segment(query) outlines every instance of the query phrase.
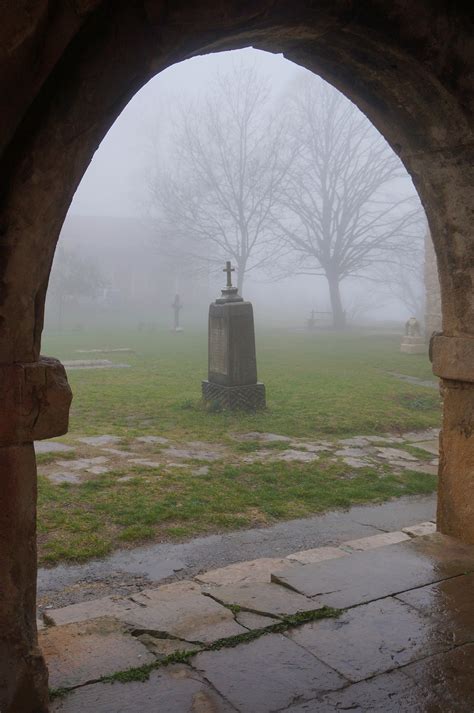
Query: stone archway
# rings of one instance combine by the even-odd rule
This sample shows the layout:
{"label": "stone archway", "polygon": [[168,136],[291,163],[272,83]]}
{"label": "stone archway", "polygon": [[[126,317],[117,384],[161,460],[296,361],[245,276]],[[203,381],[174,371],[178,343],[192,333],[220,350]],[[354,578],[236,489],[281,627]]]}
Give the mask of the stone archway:
{"label": "stone archway", "polygon": [[0,549],[3,594],[0,603],[0,703],[3,711],[34,713],[47,711],[46,671],[36,645],[35,608],[36,551],[35,546],[36,473],[32,441],[65,432],[70,394],[62,367],[53,360],[39,360],[44,301],[56,241],[72,196],[100,140],[134,93],[157,72],[194,54],[248,46],[278,52],[316,72],[351,98],[383,133],[411,174],[427,213],[439,264],[443,311],[443,334],[432,342],[435,373],[443,378],[445,399],[440,468],[439,529],[474,543],[474,439],[473,435],[474,395],[474,248],[472,198],[474,146],[472,132],[473,79],[469,72],[472,55],[468,10],[455,9],[447,0],[438,3],[373,0],[362,5],[354,1],[258,0],[249,4],[228,0],[162,2],[158,0],[69,0],[63,3],[41,0],[33,3],[19,2],[2,9],[0,75],[5,105],[1,111],[0,274],[0,469],[1,476]]}

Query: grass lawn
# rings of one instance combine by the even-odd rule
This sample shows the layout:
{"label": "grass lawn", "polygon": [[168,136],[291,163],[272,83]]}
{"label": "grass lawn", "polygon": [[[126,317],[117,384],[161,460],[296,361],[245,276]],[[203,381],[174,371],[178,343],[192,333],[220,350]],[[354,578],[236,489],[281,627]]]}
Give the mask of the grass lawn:
{"label": "grass lawn", "polygon": [[[387,466],[361,468],[352,473],[350,466],[321,454],[315,463],[265,462],[245,463],[243,456],[261,447],[256,443],[239,443],[231,439],[230,433],[258,431],[316,440],[333,440],[355,435],[397,433],[440,425],[440,403],[437,391],[407,384],[389,375],[391,371],[427,379],[432,376],[427,356],[399,354],[399,337],[386,334],[345,335],[281,331],[257,332],[259,378],[266,384],[268,409],[258,414],[208,412],[200,402],[200,383],[207,373],[207,336],[203,333],[173,334],[164,330],[153,334],[134,331],[48,335],[43,340],[43,353],[64,359],[105,358],[130,364],[130,369],[69,371],[69,378],[74,394],[69,434],[59,440],[77,445],[74,439],[84,435],[114,434],[123,437],[121,447],[130,449],[135,436],[162,435],[177,444],[196,440],[225,445],[227,456],[210,464],[207,473],[194,478],[184,469],[147,468],[125,462],[109,472],[77,483],[53,484],[40,472],[59,456],[44,455],[39,458],[39,538],[41,562],[48,563],[104,555],[117,547],[144,542],[183,539],[198,534],[266,524],[357,503],[379,501],[398,495],[432,492],[436,486],[436,477],[413,472],[393,473]],[[80,355],[76,349],[132,347],[135,354]],[[159,458],[160,447],[153,450]]]}

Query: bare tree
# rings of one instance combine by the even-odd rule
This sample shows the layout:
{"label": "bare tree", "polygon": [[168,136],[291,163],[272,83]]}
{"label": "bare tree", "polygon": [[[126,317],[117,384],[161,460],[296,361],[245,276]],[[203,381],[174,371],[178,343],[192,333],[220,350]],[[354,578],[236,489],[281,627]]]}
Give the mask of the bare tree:
{"label": "bare tree", "polygon": [[149,201],[162,249],[213,263],[222,263],[223,258],[231,259],[236,264],[238,289],[242,290],[245,275],[272,260],[277,249],[274,238],[272,211],[278,203],[291,159],[284,137],[284,123],[272,117],[269,84],[253,68],[239,64],[228,74],[216,76],[210,93],[198,104],[184,108],[178,113],[177,128],[167,169],[156,165],[149,182]]}
{"label": "bare tree", "polygon": [[347,99],[317,78],[309,78],[299,84],[292,96],[289,110],[293,119],[292,141],[297,153],[285,186],[284,209],[278,221],[281,237],[296,253],[295,273],[323,275],[327,278],[335,328],[344,328],[346,321],[340,290],[340,283],[348,277],[367,275],[376,263],[385,262],[401,250],[410,250],[410,243],[420,219],[420,210],[414,189],[408,197],[399,180],[407,175],[401,163],[365,116]]}

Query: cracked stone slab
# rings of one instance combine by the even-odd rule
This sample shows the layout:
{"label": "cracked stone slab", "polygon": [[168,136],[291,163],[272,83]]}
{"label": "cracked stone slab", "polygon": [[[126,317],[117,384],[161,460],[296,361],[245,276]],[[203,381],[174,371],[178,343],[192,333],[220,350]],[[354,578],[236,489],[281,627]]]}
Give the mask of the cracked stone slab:
{"label": "cracked stone slab", "polygon": [[399,670],[396,670],[359,683],[353,684],[339,691],[328,694],[319,699],[289,707],[284,713],[340,713],[345,710],[354,713],[419,713],[423,711],[431,713],[447,713],[447,709],[439,707],[437,703],[438,698],[429,691],[419,687]]}
{"label": "cracked stone slab", "polygon": [[419,441],[415,443],[416,448],[418,448],[436,456],[439,456],[439,442],[437,438],[432,440],[424,441]]}
{"label": "cracked stone slab", "polygon": [[[434,699],[438,703],[440,713],[471,713],[474,709],[474,645],[470,643],[447,652],[432,656],[411,664],[404,668],[404,674],[425,690],[430,692]],[[421,710],[427,711],[431,709],[425,707]]]}
{"label": "cracked stone slab", "polygon": [[291,441],[290,445],[293,447],[303,448],[308,451],[315,453],[329,451],[333,444],[315,443],[311,443],[299,441],[295,441]]}
{"label": "cracked stone slab", "polygon": [[201,652],[193,659],[193,665],[237,710],[248,713],[268,713],[286,708],[297,698],[301,700],[314,698],[318,693],[335,690],[347,684],[346,680],[323,663],[284,636],[276,634],[267,634],[252,642],[214,652]]}
{"label": "cracked stone slab", "polygon": [[150,435],[148,436],[144,436],[138,437],[134,440],[136,440],[143,443],[150,444],[156,444],[165,445],[169,443],[169,439],[163,437]]}
{"label": "cracked stone slab", "polygon": [[36,441],[34,445],[36,455],[37,454],[62,453],[67,452],[71,452],[75,450],[74,447],[58,442],[50,441],[44,440],[46,441]]}
{"label": "cracked stone slab", "polygon": [[435,428],[431,428],[423,431],[403,433],[403,440],[415,443],[419,441],[428,441],[439,438],[440,429]]}
{"label": "cracked stone slab", "polygon": [[366,436],[364,438],[371,443],[400,443],[400,444],[404,442],[404,439],[400,437],[394,436],[390,434],[385,435],[381,436],[376,435]]}
{"label": "cracked stone slab", "polygon": [[270,582],[270,576],[272,572],[281,570],[292,565],[287,558],[262,558],[254,560],[236,563],[200,574],[196,575],[196,580],[205,584],[224,585],[242,583]]}
{"label": "cracked stone slab", "polygon": [[87,445],[94,446],[106,446],[115,444],[119,443],[122,439],[114,435],[104,434],[104,435],[85,437],[83,437],[76,440]]}
{"label": "cracked stone slab", "polygon": [[364,605],[355,607],[345,612],[338,619],[325,619],[309,623],[288,632],[289,638],[309,651],[351,681],[357,682],[406,664],[430,654],[449,649],[452,645],[449,632],[433,625],[431,621],[414,609],[391,597]]}
{"label": "cracked stone slab", "polygon": [[234,440],[243,441],[250,441],[273,442],[290,442],[292,439],[289,437],[282,435],[270,433],[254,432],[249,432],[247,433],[237,433],[231,434]]}
{"label": "cracked stone slab", "polygon": [[301,564],[311,564],[341,557],[348,556],[349,553],[346,552],[337,547],[332,547],[328,546],[324,547],[310,549],[293,553],[287,556],[287,559],[295,561]]}
{"label": "cracked stone slab", "polygon": [[162,464],[158,462],[143,458],[131,458],[129,462],[138,465],[151,468],[157,468],[162,467]]}
{"label": "cracked stone slab", "polygon": [[372,465],[369,461],[357,458],[351,457],[344,457],[343,460],[344,463],[349,466],[357,469],[367,467],[371,465]]}
{"label": "cracked stone slab", "polygon": [[179,651],[199,651],[203,647],[178,639],[163,638],[147,633],[136,636],[137,638],[157,659],[162,659]]}
{"label": "cracked stone slab", "polygon": [[265,616],[254,612],[240,611],[235,616],[236,621],[247,629],[250,630],[261,629],[275,624],[275,619],[270,617]]}
{"label": "cracked stone slab", "polygon": [[405,533],[406,527],[404,531],[386,532],[362,538],[352,540],[342,543],[341,547],[356,551],[363,551],[385,546],[399,543],[410,539],[409,535]]}
{"label": "cracked stone slab", "polygon": [[313,462],[319,459],[319,456],[313,451],[302,451],[290,449],[289,450],[281,451],[278,453],[272,451],[272,455],[271,459],[281,461],[287,462],[291,462],[295,461],[308,463]]}
{"label": "cracked stone slab", "polygon": [[165,585],[156,589],[145,590],[131,597],[139,606],[124,613],[121,619],[130,625],[145,632],[164,632],[172,636],[191,642],[200,642],[211,643],[216,640],[244,633],[246,630],[235,621],[231,611],[214,600],[201,594],[200,588],[195,582],[181,582],[171,585]]}
{"label": "cracked stone slab", "polygon": [[213,598],[226,605],[236,605],[255,612],[279,617],[322,608],[323,604],[317,600],[308,598],[286,588],[273,583],[243,583],[232,585],[226,585],[218,587],[207,587],[205,591]]}
{"label": "cracked stone slab", "polygon": [[367,602],[458,575],[474,568],[474,546],[464,544],[447,536],[436,533],[429,536],[413,538],[408,541],[385,548],[379,548],[362,552],[354,552],[350,557],[314,564],[303,565],[272,575],[272,580],[309,597],[318,596],[318,602],[334,607],[343,608]]}
{"label": "cracked stone slab", "polygon": [[77,471],[82,470],[86,470],[93,467],[107,463],[110,459],[101,455],[96,457],[88,458],[82,458],[74,460],[59,460],[54,464],[63,468],[70,469]]}
{"label": "cracked stone slab", "polygon": [[436,531],[436,524],[430,521],[419,523],[408,527],[402,528],[402,532],[403,532],[412,537],[416,537],[421,536],[434,534]]}
{"label": "cracked stone slab", "polygon": [[342,457],[362,457],[368,454],[366,450],[359,448],[352,448],[349,447],[341,449],[335,451],[334,455]]}
{"label": "cracked stone slab", "polygon": [[59,688],[78,686],[115,672],[153,662],[155,658],[138,640],[126,633],[124,626],[111,619],[98,619],[92,622],[55,627],[51,627],[39,632],[39,645],[48,665],[50,686]]}
{"label": "cracked stone slab", "polygon": [[162,451],[162,455],[168,458],[201,460],[204,461],[215,461],[221,459],[224,453],[213,450],[202,450],[199,448],[184,448],[168,447]]}
{"label": "cracked stone slab", "polygon": [[412,461],[416,462],[418,459],[412,454],[407,452],[400,449],[396,449],[387,447],[376,447],[378,457],[389,460],[403,460]]}
{"label": "cracked stone slab", "polygon": [[82,480],[80,476],[77,472],[73,473],[63,472],[55,472],[46,474],[46,476],[52,483],[57,484],[67,483],[74,484],[78,483]]}
{"label": "cracked stone slab", "polygon": [[114,456],[127,458],[129,457],[133,457],[133,456],[137,457],[140,455],[137,453],[135,453],[128,451],[117,449],[115,448],[105,447],[100,449],[102,450],[100,451],[110,454]]}
{"label": "cracked stone slab", "polygon": [[352,447],[361,447],[368,446],[370,443],[369,437],[361,436],[357,436],[355,437],[339,440],[338,443],[343,446]]}
{"label": "cracked stone slab", "polygon": [[424,474],[438,476],[438,465],[418,463],[415,463],[403,461],[391,461],[390,465],[396,465],[405,469],[415,472]]}
{"label": "cracked stone slab", "polygon": [[129,609],[136,608],[136,604],[128,598],[111,596],[101,598],[78,603],[59,608],[47,610],[44,615],[49,623],[59,626],[75,623],[83,622],[105,617],[120,618],[121,615]]}
{"label": "cracked stone slab", "polygon": [[396,595],[397,599],[413,607],[438,625],[443,627],[451,633],[453,640],[457,645],[472,642],[474,638],[474,609],[472,605],[474,598],[474,574],[466,574],[419,588],[410,590]]}
{"label": "cracked stone slab", "polygon": [[154,713],[160,711],[160,713],[235,713],[235,708],[225,701],[207,682],[203,681],[196,671],[188,666],[174,665],[151,672],[148,680],[123,684],[97,683],[77,689],[64,698],[56,701],[52,704],[52,713]]}
{"label": "cracked stone slab", "polygon": [[116,363],[105,359],[100,360],[66,360],[62,362],[63,366],[68,370],[79,369],[113,369],[130,368],[130,364]]}

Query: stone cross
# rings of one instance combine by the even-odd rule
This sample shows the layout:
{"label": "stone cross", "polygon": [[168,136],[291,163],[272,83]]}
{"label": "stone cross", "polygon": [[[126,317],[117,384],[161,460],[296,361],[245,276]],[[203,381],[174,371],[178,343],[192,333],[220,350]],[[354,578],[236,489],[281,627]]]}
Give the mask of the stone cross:
{"label": "stone cross", "polygon": [[227,288],[232,288],[232,280],[231,273],[235,271],[235,270],[236,269],[231,267],[231,263],[230,261],[226,261],[226,267],[222,270],[227,273]]}

